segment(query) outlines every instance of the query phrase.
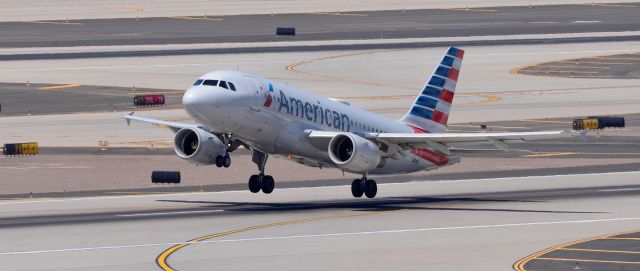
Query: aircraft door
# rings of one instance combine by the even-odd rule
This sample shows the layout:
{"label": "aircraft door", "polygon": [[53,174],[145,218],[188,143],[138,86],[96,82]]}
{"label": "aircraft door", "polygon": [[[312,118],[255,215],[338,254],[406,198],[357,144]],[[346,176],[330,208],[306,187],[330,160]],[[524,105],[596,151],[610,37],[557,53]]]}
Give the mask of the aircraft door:
{"label": "aircraft door", "polygon": [[256,78],[250,77],[245,77],[246,82],[249,87],[251,95],[250,108],[250,110],[255,111],[257,111],[256,112],[261,110],[261,102],[263,99],[262,97],[264,96],[263,92],[264,92],[263,88]]}

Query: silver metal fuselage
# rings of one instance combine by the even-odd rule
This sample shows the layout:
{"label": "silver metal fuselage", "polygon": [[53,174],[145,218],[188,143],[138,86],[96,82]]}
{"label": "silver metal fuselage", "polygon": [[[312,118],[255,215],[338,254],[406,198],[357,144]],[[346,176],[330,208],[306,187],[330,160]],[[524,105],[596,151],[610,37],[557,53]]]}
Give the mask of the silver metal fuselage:
{"label": "silver metal fuselage", "polygon": [[[236,91],[216,86],[199,85],[190,87],[183,96],[183,104],[187,113],[200,124],[217,133],[228,133],[257,149],[271,155],[288,158],[299,163],[311,166],[334,167],[327,150],[319,149],[312,145],[304,130],[310,130],[348,132],[356,134],[383,132],[392,133],[413,133],[412,129],[404,124],[377,114],[353,107],[343,102],[326,98],[295,89],[286,85],[248,74],[235,71],[215,71],[199,77],[203,79],[223,80],[235,84]],[[386,159],[384,166],[369,172],[371,174],[392,174],[434,169],[439,166],[420,157],[411,151],[407,150],[394,159]]]}

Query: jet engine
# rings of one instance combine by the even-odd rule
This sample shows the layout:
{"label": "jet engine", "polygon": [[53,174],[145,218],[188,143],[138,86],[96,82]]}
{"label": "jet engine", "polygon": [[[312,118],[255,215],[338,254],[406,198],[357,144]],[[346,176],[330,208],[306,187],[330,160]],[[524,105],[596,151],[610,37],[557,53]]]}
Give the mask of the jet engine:
{"label": "jet engine", "polygon": [[361,173],[369,171],[379,167],[383,165],[382,153],[374,143],[360,136],[350,133],[343,133],[335,136],[330,140],[328,150],[330,158],[338,167],[350,172]]}
{"label": "jet engine", "polygon": [[223,141],[217,136],[201,129],[197,128],[183,128],[176,133],[174,140],[174,150],[179,157],[183,159],[196,164],[207,165],[216,164],[216,157],[225,155],[225,151],[226,147]]}

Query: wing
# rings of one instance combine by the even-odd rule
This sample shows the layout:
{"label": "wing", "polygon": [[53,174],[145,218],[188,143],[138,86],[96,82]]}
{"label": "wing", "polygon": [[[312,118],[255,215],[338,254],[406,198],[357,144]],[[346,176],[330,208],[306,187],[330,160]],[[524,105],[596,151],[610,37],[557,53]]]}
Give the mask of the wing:
{"label": "wing", "polygon": [[199,126],[195,124],[189,124],[173,122],[166,121],[137,116],[134,116],[134,112],[121,116],[127,121],[128,126],[129,125],[131,120],[139,121],[157,125],[165,126],[169,128],[173,131],[176,132],[181,129],[186,128],[195,128]]}
{"label": "wing", "polygon": [[[361,136],[373,141],[383,143],[389,146],[395,146],[404,149],[408,149],[412,147],[429,147],[446,154],[450,154],[450,145],[478,144],[489,143],[495,145],[499,150],[508,151],[509,149],[506,143],[567,137],[572,134],[561,131],[544,131],[542,132],[516,132],[494,133],[435,133],[431,134],[425,133],[366,133]],[[314,131],[308,130],[308,137],[314,146],[319,148],[326,149],[331,138],[340,132]]]}
{"label": "wing", "polygon": [[[508,147],[506,143],[519,142],[566,137],[571,135],[562,131],[543,131],[541,132],[515,132],[493,133],[436,133],[432,134],[420,133],[391,133],[373,134],[374,140],[390,144],[395,144],[401,146],[422,146],[427,145],[441,152],[449,154],[449,145],[461,145],[489,143],[504,151],[508,151]],[[371,136],[369,133],[366,137]]]}

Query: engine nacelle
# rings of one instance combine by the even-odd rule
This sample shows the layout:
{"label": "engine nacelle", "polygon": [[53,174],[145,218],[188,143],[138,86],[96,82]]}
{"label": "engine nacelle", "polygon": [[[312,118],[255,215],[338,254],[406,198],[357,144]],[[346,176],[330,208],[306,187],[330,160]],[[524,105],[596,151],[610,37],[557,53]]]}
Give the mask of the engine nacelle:
{"label": "engine nacelle", "polygon": [[207,165],[216,164],[216,157],[225,155],[226,146],[219,137],[201,129],[195,128],[184,128],[177,132],[174,139],[174,150],[179,157],[183,159],[196,164]]}
{"label": "engine nacelle", "polygon": [[345,133],[337,135],[330,140],[328,150],[330,158],[338,167],[350,172],[359,173],[363,173],[372,170],[381,166],[383,161],[382,157],[382,153],[374,143],[360,136],[350,133]]}

